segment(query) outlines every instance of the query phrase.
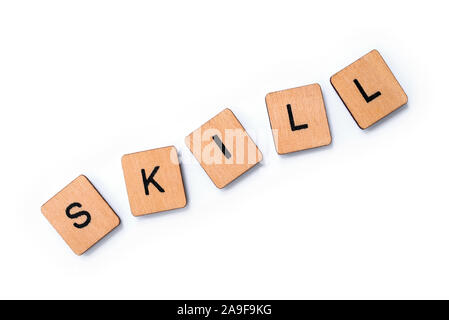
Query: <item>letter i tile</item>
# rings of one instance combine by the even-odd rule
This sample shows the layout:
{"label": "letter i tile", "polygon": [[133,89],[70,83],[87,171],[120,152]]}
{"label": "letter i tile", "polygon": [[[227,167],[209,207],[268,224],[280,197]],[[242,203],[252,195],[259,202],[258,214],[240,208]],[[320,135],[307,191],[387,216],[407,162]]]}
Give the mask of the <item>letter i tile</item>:
{"label": "letter i tile", "polygon": [[122,158],[122,164],[124,175],[131,211],[134,216],[138,216],[185,207],[186,205],[186,199],[184,187],[177,151],[175,147],[171,146],[157,149],[124,155]]}
{"label": "letter i tile", "polygon": [[216,186],[221,189],[250,169],[262,160],[262,155],[258,148],[230,109],[225,109],[186,137],[185,142],[197,160]]}

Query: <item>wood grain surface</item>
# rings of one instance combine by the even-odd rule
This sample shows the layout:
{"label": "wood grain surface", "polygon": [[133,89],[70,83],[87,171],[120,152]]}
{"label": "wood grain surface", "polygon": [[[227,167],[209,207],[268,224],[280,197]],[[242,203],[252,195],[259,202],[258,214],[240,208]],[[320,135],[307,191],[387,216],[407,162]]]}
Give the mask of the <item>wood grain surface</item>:
{"label": "wood grain surface", "polygon": [[366,129],[389,114],[407,103],[408,99],[404,91],[378,51],[374,50],[369,53],[331,77],[331,83],[349,111],[361,129]]}
{"label": "wood grain surface", "polygon": [[[122,158],[122,165],[131,211],[134,216],[138,216],[185,207],[187,202],[184,187],[177,151],[174,146],[170,146],[151,150],[124,155]],[[152,176],[152,180],[148,179]]]}
{"label": "wood grain surface", "polygon": [[262,160],[262,155],[259,149],[248,135],[243,127],[230,109],[225,109],[206,123],[186,137],[185,141],[190,150],[214,183],[218,188],[222,188],[253,167]]}
{"label": "wood grain surface", "polygon": [[81,175],[72,182],[42,206],[41,210],[44,215],[70,247],[76,255],[81,255],[120,224],[120,219],[91,183],[85,176]]}
{"label": "wood grain surface", "polygon": [[285,154],[297,151],[329,145],[332,140],[322,94],[320,84],[312,84],[305,86],[269,93],[266,97],[266,104],[275,144],[278,154]]}

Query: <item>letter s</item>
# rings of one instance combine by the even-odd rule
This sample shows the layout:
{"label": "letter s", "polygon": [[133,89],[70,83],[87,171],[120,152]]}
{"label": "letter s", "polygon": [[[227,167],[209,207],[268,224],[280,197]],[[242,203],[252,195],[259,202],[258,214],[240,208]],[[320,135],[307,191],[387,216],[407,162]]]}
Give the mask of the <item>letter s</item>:
{"label": "letter s", "polygon": [[81,229],[85,227],[90,223],[91,219],[91,218],[90,214],[86,211],[80,211],[76,213],[71,214],[70,211],[75,207],[81,208],[83,206],[79,203],[76,202],[71,204],[66,208],[66,213],[67,217],[71,219],[75,219],[81,217],[81,216],[85,216],[86,218],[85,222],[81,224],[79,224],[75,222],[74,225],[77,228]]}

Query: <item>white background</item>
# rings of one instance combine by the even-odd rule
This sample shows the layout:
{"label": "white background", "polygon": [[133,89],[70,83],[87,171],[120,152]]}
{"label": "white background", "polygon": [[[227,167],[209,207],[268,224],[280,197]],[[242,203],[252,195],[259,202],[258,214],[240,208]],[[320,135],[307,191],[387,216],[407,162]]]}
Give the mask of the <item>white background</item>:
{"label": "white background", "polygon": [[[440,1],[233,1],[13,1],[0,1],[0,125],[1,143],[0,298],[344,298],[449,298],[449,239],[447,123],[448,119],[448,23],[446,2]],[[40,212],[40,206],[82,172],[87,175],[123,221],[121,226],[82,257],[75,256]],[[367,131],[359,129],[329,83],[330,76],[374,48],[379,50],[408,95],[408,105]],[[230,107],[260,147],[265,161],[222,191],[216,188],[184,145],[184,137],[226,107]],[[189,204],[183,209],[135,219],[130,212],[120,161],[123,154],[175,144],[184,162],[182,168]],[[264,98],[268,92],[317,82],[322,86],[333,138],[331,146],[279,157],[274,148]]]}

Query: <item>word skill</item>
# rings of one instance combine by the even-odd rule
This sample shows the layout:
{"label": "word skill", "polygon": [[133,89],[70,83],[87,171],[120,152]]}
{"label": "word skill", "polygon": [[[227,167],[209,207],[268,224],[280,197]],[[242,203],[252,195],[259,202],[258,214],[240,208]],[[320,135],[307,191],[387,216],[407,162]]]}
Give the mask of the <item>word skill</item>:
{"label": "word skill", "polygon": [[[224,188],[254,167],[263,159],[262,153],[232,111],[228,107],[185,137],[187,147],[215,186],[220,189]],[[266,108],[277,154],[282,155],[332,144],[332,137],[322,92],[320,85],[316,83],[268,93],[265,98]],[[121,160],[131,214],[137,217],[186,207],[187,201],[177,150],[173,145],[124,155]],[[331,77],[330,82],[357,124],[362,129],[368,128],[407,103],[407,96],[383,58],[377,50],[373,50]],[[120,224],[120,219],[86,177],[82,174],[42,206],[42,213],[65,241],[75,254],[81,255]],[[187,313],[192,310],[182,310]]]}

